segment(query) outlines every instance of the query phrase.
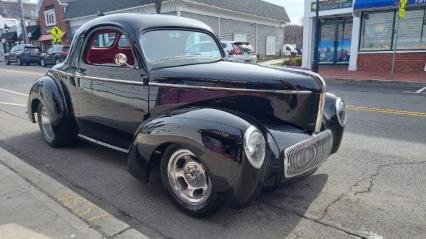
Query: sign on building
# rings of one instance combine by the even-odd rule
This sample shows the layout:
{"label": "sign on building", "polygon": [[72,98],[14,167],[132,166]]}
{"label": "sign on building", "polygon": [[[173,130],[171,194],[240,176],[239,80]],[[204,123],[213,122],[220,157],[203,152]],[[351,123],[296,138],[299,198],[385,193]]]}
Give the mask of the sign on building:
{"label": "sign on building", "polygon": [[[326,1],[320,1],[319,6],[319,11],[331,10],[335,9],[348,8],[352,8],[352,6],[353,0],[330,0]],[[316,11],[317,5],[316,1],[313,1],[311,5],[311,11],[314,12]]]}

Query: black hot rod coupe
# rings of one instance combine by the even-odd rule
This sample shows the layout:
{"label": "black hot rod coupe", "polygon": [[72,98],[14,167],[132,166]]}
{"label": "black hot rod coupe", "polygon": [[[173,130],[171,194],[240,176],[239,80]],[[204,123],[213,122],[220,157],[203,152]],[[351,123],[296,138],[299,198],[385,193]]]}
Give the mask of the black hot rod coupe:
{"label": "black hot rod coupe", "polygon": [[128,168],[131,174],[147,183],[153,166],[159,166],[162,181],[173,199],[184,211],[194,215],[203,215],[213,210],[220,197],[238,206],[244,205],[264,187],[271,187],[292,178],[310,175],[340,146],[345,124],[345,105],[341,99],[326,92],[326,84],[319,75],[306,71],[230,62],[225,61],[225,54],[219,40],[207,25],[191,19],[170,16],[131,14],[118,14],[100,17],[83,25],[76,33],[67,59],[35,82],[29,94],[28,111],[30,121],[38,122],[43,139],[52,147],[61,147],[74,143],[81,138],[128,154]]}

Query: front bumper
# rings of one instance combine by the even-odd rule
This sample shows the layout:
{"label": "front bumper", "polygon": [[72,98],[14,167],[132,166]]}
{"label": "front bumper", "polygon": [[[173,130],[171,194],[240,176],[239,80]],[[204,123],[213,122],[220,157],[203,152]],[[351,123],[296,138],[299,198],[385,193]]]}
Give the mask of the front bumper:
{"label": "front bumper", "polygon": [[284,177],[289,178],[301,175],[319,167],[322,163],[326,161],[331,152],[333,144],[332,135],[331,130],[326,130],[317,134],[316,134],[309,138],[289,147],[285,149],[283,154],[284,172]]}

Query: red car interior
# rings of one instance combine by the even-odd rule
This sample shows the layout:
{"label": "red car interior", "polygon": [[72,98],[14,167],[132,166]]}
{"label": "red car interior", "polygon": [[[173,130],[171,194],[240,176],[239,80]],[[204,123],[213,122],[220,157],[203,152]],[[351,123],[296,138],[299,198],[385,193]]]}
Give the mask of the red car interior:
{"label": "red car interior", "polygon": [[[119,39],[123,34],[120,32],[112,30],[100,30],[102,31],[95,32],[92,36],[90,41],[91,43],[89,51],[87,53],[86,60],[88,64],[115,64],[114,60],[115,54],[122,53],[126,55],[127,59],[129,65],[134,65],[134,57],[131,48],[127,47],[119,47]],[[109,47],[94,47],[95,37],[104,33],[116,33],[114,43]]]}

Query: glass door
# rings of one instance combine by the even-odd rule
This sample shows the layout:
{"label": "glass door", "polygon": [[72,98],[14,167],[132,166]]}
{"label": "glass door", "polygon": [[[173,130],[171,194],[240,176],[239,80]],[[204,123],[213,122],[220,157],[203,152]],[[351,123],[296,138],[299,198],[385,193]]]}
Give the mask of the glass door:
{"label": "glass door", "polygon": [[342,18],[344,19],[327,19],[322,21],[321,28],[321,32],[319,46],[319,64],[348,64],[350,57],[351,38],[352,30],[352,23],[351,19]]}
{"label": "glass door", "polygon": [[342,23],[337,23],[338,32],[337,30],[337,39],[336,60],[336,64],[348,64],[350,59],[351,42],[352,28],[352,22],[348,22],[347,24],[344,19]]}

